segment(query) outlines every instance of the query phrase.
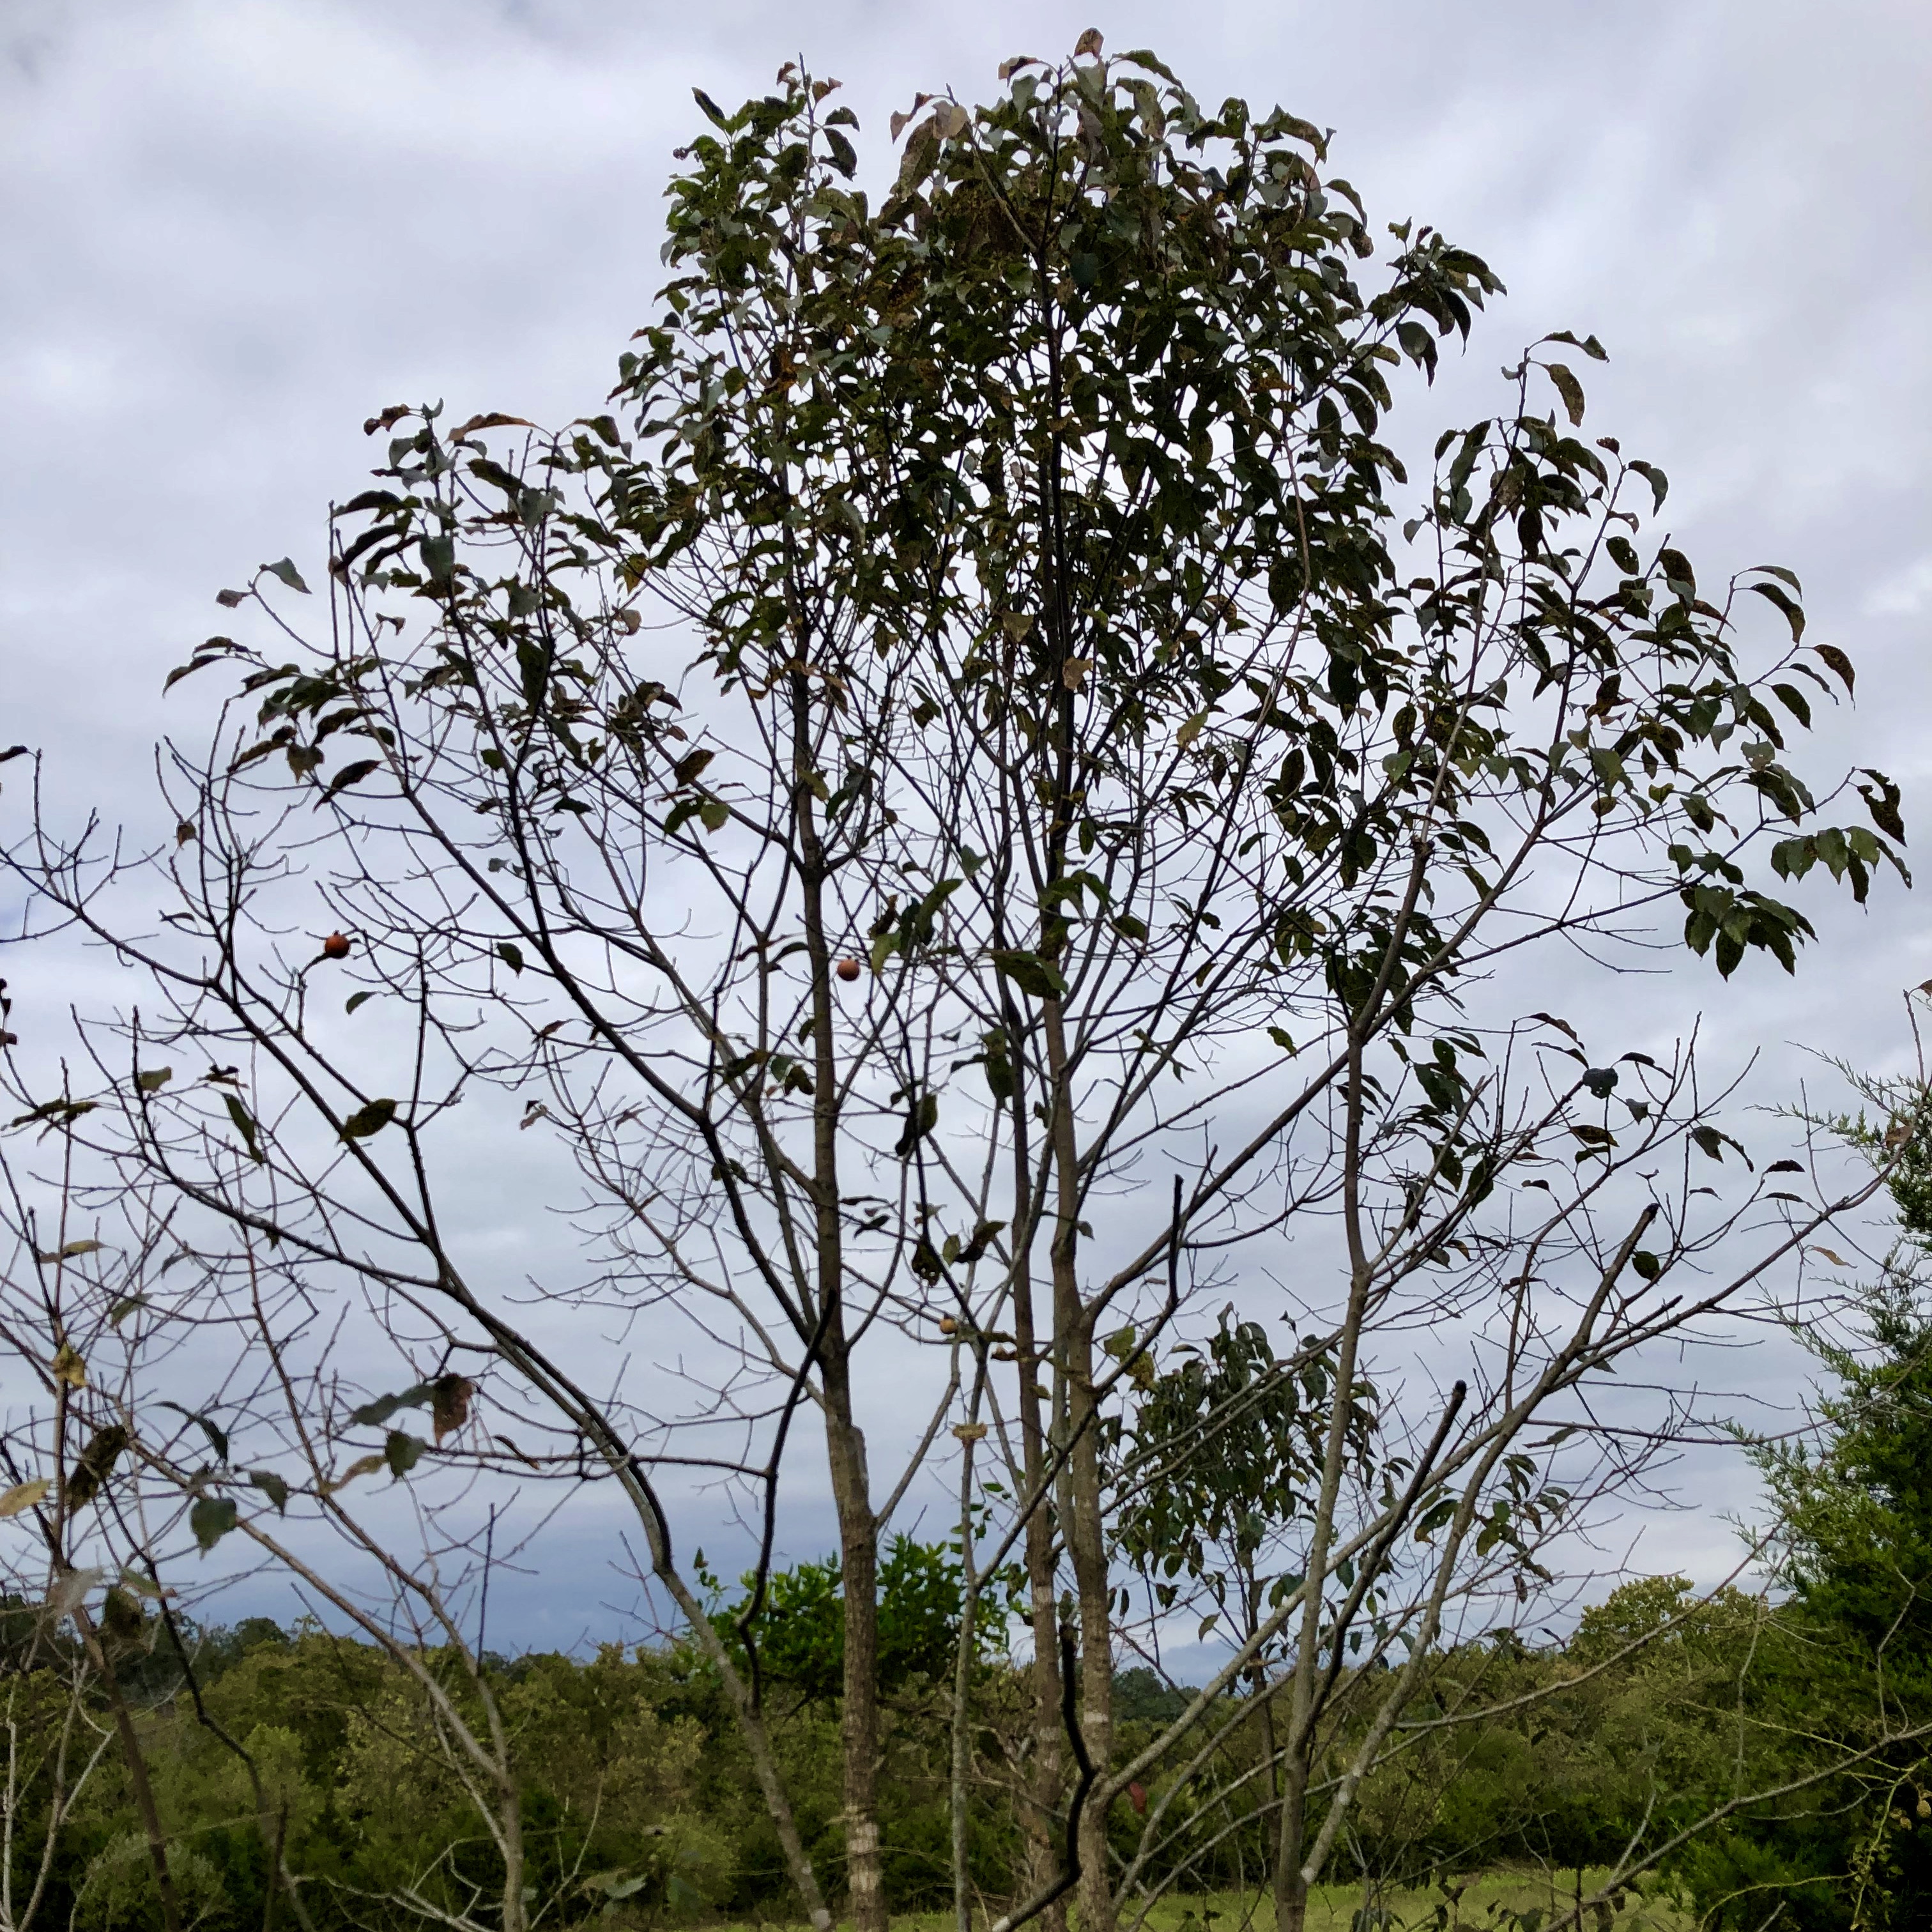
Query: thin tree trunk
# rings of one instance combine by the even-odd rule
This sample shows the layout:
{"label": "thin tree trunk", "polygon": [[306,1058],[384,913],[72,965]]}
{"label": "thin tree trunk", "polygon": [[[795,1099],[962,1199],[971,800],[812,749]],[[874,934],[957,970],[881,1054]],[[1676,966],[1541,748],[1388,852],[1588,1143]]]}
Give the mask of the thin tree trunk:
{"label": "thin tree trunk", "polygon": [[166,1842],[146,1767],[145,1756],[116,1673],[86,1606],[76,1604],[72,1613],[89,1658],[100,1676],[109,1700],[136,1804],[141,1816],[159,1893],[164,1932],[182,1932],[182,1920],[167,1852]]}
{"label": "thin tree trunk", "polygon": [[524,1932],[529,1922],[528,1903],[525,1896],[526,1868],[522,1840],[520,1795],[512,1785],[500,1796],[498,1808],[499,1832],[505,1868],[501,1920],[502,1932]]}
{"label": "thin tree trunk", "polygon": [[[1276,1932],[1304,1932],[1309,1887],[1304,1871],[1307,1793],[1312,1772],[1316,1726],[1316,1684],[1319,1667],[1325,1580],[1345,1466],[1358,1347],[1372,1274],[1360,1212],[1360,1144],[1363,1112],[1362,1017],[1352,1015],[1343,1157],[1343,1216],[1352,1276],[1331,1392],[1332,1409],[1324,1448],[1322,1485],[1311,1528],[1283,1777],[1284,1797],[1274,1875]],[[1372,1012],[1380,986],[1363,1012]]]}
{"label": "thin tree trunk", "polygon": [[842,1732],[844,1763],[844,1800],[849,1902],[856,1932],[884,1932],[890,1920],[884,1887],[877,1802],[880,1746],[877,1585],[877,1523],[871,1508],[864,1436],[852,1421],[847,1366],[842,1350],[826,1362],[827,1436],[830,1473],[840,1528],[844,1637]]}
{"label": "thin tree trunk", "polygon": [[[953,1684],[950,1778],[950,1832],[956,1932],[971,1932],[970,1884],[968,1868],[968,1817],[973,1666],[976,1655],[979,1587],[974,1543],[974,1438],[969,1435],[963,1439],[960,1488],[959,1534],[962,1570],[962,1606]],[[979,1405],[976,1390],[969,1414],[970,1421],[977,1424]],[[983,1378],[984,1359],[979,1371]]]}
{"label": "thin tree trunk", "polygon": [[[1069,1503],[1061,1523],[1074,1573],[1081,1649],[1079,1718],[1084,1745],[1099,1780],[1104,1782],[1110,1765],[1112,1728],[1112,1581],[1107,1562],[1094,1372],[1093,1317],[1082,1301],[1077,1276],[1078,1180],[1071,1076],[1060,1002],[1051,998],[1044,1003],[1044,1022],[1052,1086],[1052,1154],[1056,1180],[1055,1228],[1052,1247],[1055,1350],[1066,1391],[1066,1456],[1063,1487]],[[1081,1818],[1079,1906],[1082,1932],[1112,1932],[1114,1906],[1106,1858],[1106,1810],[1096,1805]]]}
{"label": "thin tree trunk", "polygon": [[[1030,1243],[1022,1241],[1014,1282],[1015,1340],[1020,1381],[1019,1401],[1026,1494],[1038,1499],[1025,1526],[1024,1551],[1034,1660],[1032,1671],[1034,1747],[1023,1811],[1028,1862],[1023,1890],[1028,1895],[1045,1889],[1058,1874],[1061,1852],[1058,1816],[1064,1790],[1066,1755],[1061,1720],[1061,1695],[1054,1558],[1054,1518],[1050,1498],[1041,1491],[1046,1477],[1046,1433],[1028,1249]],[[1047,1906],[1040,1918],[1043,1932],[1066,1932],[1066,1904],[1064,1895]],[[1016,1190],[1022,1202],[1028,1196],[1023,1186]]]}
{"label": "thin tree trunk", "polygon": [[884,1932],[888,1923],[877,1802],[880,1750],[877,1592],[878,1523],[871,1502],[865,1438],[852,1406],[848,1340],[843,1316],[843,1267],[838,1158],[838,1086],[833,1047],[832,960],[824,914],[827,865],[808,778],[812,759],[809,680],[796,672],[791,680],[792,738],[804,932],[812,986],[814,1070],[814,1281],[830,1473],[839,1525],[844,1636],[842,1735],[848,1882],[855,1932]]}

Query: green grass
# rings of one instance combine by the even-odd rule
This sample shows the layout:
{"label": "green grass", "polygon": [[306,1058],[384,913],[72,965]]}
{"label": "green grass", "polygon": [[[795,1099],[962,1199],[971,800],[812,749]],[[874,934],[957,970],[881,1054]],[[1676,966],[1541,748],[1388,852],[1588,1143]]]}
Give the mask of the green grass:
{"label": "green grass", "polygon": [[[1366,1905],[1387,1911],[1387,1920],[1371,1919],[1368,1926],[1393,1932],[1432,1932],[1440,1924],[1454,1932],[1515,1932],[1517,1914],[1540,1909],[1546,1917],[1574,1902],[1575,1872],[1552,1875],[1530,1870],[1497,1870],[1454,1882],[1462,1888],[1454,1901],[1441,1888],[1366,1894],[1360,1884],[1318,1886],[1310,1898],[1306,1932],[1354,1932],[1357,1912]],[[1225,1892],[1208,1894],[1168,1894],[1156,1901],[1142,1922],[1131,1908],[1120,1918],[1120,1932],[1273,1932],[1273,1900],[1264,1894]],[[1620,1932],[1690,1932],[1693,1919],[1670,1902],[1628,1894],[1623,1911],[1604,1921],[1593,1912],[1585,1915],[1588,1932],[1613,1925]],[[1588,1898],[1606,1874],[1586,1869],[1583,1896]]]}
{"label": "green grass", "polygon": [[[1442,1889],[1388,1893],[1366,1898],[1361,1886],[1322,1886],[1311,1895],[1306,1932],[1357,1932],[1356,1913],[1366,1904],[1388,1911],[1388,1918],[1369,1920],[1361,1932],[1517,1932],[1518,1915],[1540,1908],[1545,1917],[1574,1902],[1576,1874],[1548,1874],[1528,1870],[1496,1870],[1469,1877],[1453,1902]],[[1225,1892],[1208,1894],[1166,1894],[1147,1907],[1144,1919],[1133,1906],[1122,1912],[1119,1932],[1273,1932],[1272,1900],[1264,1894]],[[1628,1893],[1622,1910],[1606,1920],[1587,1912],[1585,1922],[1588,1932],[1693,1932],[1692,1916],[1665,1899],[1643,1898]],[[952,1914],[943,1911],[894,1913],[894,1932],[954,1932]],[[1605,1874],[1586,1869],[1582,1877],[1586,1898]],[[776,1928],[716,1928],[716,1932],[777,1932]],[[984,1922],[976,1915],[976,1932]]]}

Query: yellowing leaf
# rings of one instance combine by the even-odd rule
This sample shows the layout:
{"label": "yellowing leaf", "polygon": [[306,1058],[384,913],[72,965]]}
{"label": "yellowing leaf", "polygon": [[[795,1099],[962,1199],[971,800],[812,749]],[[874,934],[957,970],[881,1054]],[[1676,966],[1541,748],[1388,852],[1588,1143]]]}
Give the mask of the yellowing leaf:
{"label": "yellowing leaf", "polygon": [[52,1360],[52,1368],[56,1379],[77,1390],[86,1386],[86,1374],[85,1360],[69,1344],[63,1343]]}
{"label": "yellowing leaf", "polygon": [[374,1473],[388,1466],[387,1457],[382,1453],[377,1452],[363,1456],[351,1464],[338,1477],[325,1481],[320,1485],[321,1493],[326,1496],[335,1493],[359,1477]]}
{"label": "yellowing leaf", "polygon": [[35,1478],[12,1486],[0,1496],[0,1519],[14,1518],[40,1502],[47,1495],[51,1485],[46,1478]]}

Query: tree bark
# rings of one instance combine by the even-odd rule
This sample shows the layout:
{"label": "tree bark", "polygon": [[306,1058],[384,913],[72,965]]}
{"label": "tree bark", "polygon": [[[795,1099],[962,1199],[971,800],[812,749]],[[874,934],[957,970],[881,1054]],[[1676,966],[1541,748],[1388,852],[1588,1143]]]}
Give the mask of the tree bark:
{"label": "tree bark", "polygon": [[164,1932],[182,1932],[182,1920],[163,1828],[140,1743],[111,1661],[85,1606],[76,1604],[72,1614],[91,1662],[98,1672],[109,1700],[136,1804],[141,1817],[159,1894]]}
{"label": "tree bark", "polygon": [[871,1502],[865,1438],[852,1408],[848,1340],[844,1318],[842,1237],[838,1181],[838,1084],[833,1038],[832,959],[824,915],[827,865],[808,778],[812,762],[809,680],[797,671],[790,682],[796,826],[800,850],[802,921],[812,988],[814,1072],[813,1174],[814,1250],[813,1294],[803,1310],[818,1321],[829,1468],[839,1525],[844,1642],[842,1726],[844,1807],[848,1890],[856,1932],[884,1932],[890,1917],[884,1887],[877,1798],[880,1751],[877,1591],[878,1523]]}
{"label": "tree bark", "polygon": [[[1111,1763],[1112,1727],[1112,1582],[1107,1562],[1094,1370],[1094,1315],[1083,1303],[1077,1276],[1078,1180],[1071,1076],[1060,1002],[1049,998],[1043,1013],[1052,1086],[1052,1154],[1056,1178],[1056,1215],[1052,1250],[1055,1349],[1066,1396],[1064,1532],[1074,1574],[1080,1643],[1079,1720],[1084,1748],[1100,1783],[1104,1784]],[[1106,1808],[1094,1805],[1084,1810],[1079,1824],[1081,1932],[1112,1932],[1114,1904],[1106,1858]]]}
{"label": "tree bark", "polygon": [[880,1751],[877,1582],[877,1523],[871,1508],[864,1435],[852,1420],[848,1366],[842,1347],[826,1364],[826,1426],[830,1467],[840,1529],[844,1639],[842,1728],[844,1802],[849,1903],[856,1932],[885,1932],[890,1915],[884,1892],[877,1802]]}
{"label": "tree bark", "polygon": [[[1024,1814],[1028,1862],[1023,1890],[1028,1896],[1046,1888],[1058,1874],[1063,1850],[1058,1820],[1064,1792],[1066,1754],[1061,1718],[1061,1692],[1053,1546],[1054,1523],[1050,1498],[1042,1492],[1046,1480],[1046,1438],[1028,1244],[1021,1244],[1014,1289],[1016,1351],[1020,1378],[1019,1401],[1026,1494],[1036,1501],[1025,1527],[1024,1555],[1029,1594],[1029,1619],[1034,1652],[1032,1674],[1034,1747]],[[1064,1895],[1047,1906],[1040,1918],[1043,1932],[1066,1932],[1066,1904]]]}

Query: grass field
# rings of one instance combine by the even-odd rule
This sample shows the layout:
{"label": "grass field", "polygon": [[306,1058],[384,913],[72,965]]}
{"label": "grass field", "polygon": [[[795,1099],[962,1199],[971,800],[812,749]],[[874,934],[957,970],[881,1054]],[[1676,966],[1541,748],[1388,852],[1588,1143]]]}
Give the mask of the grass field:
{"label": "grass field", "polygon": [[[1366,1895],[1360,1885],[1320,1886],[1310,1898],[1306,1932],[1432,1932],[1440,1925],[1453,1932],[1515,1932],[1522,1913],[1540,1910],[1546,1918],[1574,1901],[1576,1874],[1550,1875],[1532,1871],[1496,1871],[1472,1876],[1453,1900],[1441,1889]],[[1242,1932],[1245,1924],[1257,1932],[1273,1932],[1272,1900],[1260,1894],[1221,1894],[1162,1898],[1140,1922],[1130,1910],[1120,1916],[1120,1932]],[[1630,1894],[1622,1911],[1604,1919],[1593,1912],[1585,1915],[1588,1932],[1614,1926],[1620,1932],[1692,1932],[1693,1918],[1665,1900],[1646,1900]],[[1588,1898],[1604,1874],[1583,1874],[1584,1896]],[[1365,1905],[1388,1915],[1358,1920]]]}
{"label": "grass field", "polygon": [[[1320,1886],[1311,1897],[1306,1932],[1518,1932],[1523,1914],[1540,1910],[1545,1919],[1574,1900],[1575,1873],[1552,1876],[1529,1871],[1493,1871],[1468,1879],[1453,1900],[1441,1889],[1390,1894],[1366,1900],[1360,1886]],[[1273,1932],[1272,1902],[1262,1894],[1166,1894],[1147,1908],[1144,1918],[1130,1909],[1120,1917],[1121,1932]],[[1586,1912],[1587,1932],[1694,1932],[1694,1918],[1668,1900],[1630,1894],[1621,1911],[1607,1918]],[[896,1913],[892,1924],[906,1932],[954,1932],[951,1912]],[[1582,1876],[1586,1898],[1603,1875],[1586,1870]],[[1388,1916],[1357,1918],[1366,1904]],[[724,1932],[773,1932],[773,1928],[734,1928]]]}

